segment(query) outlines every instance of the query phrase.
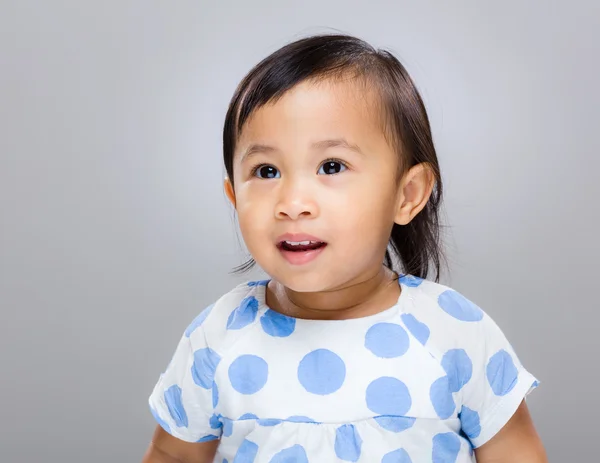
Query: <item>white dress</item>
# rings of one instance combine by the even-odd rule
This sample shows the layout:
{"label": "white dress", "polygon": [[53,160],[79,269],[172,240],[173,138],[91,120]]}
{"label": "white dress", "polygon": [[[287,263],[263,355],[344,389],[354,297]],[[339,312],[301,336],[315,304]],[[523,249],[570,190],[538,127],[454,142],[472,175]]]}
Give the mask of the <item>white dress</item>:
{"label": "white dress", "polygon": [[539,383],[522,365],[500,329],[485,312],[457,292],[442,285],[411,276],[400,277],[401,294],[396,305],[380,313],[362,318],[346,320],[307,320],[291,318],[269,309],[265,303],[266,280],[239,285],[201,313],[184,333],[169,366],[156,385],[148,403],[155,418],[168,433],[184,441],[199,442],[220,439],[215,463],[299,462],[463,463],[476,461],[472,450],[488,441],[507,423],[525,396]]}

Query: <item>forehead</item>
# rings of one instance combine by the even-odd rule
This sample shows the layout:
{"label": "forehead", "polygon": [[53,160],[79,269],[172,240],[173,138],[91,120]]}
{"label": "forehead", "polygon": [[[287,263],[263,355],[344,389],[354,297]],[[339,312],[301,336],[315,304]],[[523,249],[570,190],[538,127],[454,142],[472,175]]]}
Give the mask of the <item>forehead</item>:
{"label": "forehead", "polygon": [[353,79],[340,79],[335,80],[305,81],[286,92],[281,98],[256,110],[245,123],[236,147],[236,155],[251,143],[265,143],[281,145],[306,144],[318,139],[337,138],[344,138],[359,145],[367,151],[384,141],[381,119],[381,111],[377,92],[363,83]]}

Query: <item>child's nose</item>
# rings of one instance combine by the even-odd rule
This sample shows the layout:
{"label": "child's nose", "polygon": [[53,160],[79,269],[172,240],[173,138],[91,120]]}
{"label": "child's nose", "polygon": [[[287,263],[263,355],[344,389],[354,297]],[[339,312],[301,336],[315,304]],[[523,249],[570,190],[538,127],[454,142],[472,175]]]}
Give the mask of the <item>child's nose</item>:
{"label": "child's nose", "polygon": [[297,182],[295,185],[288,185],[283,187],[280,191],[280,196],[275,208],[275,217],[278,219],[287,219],[296,220],[302,217],[316,217],[319,212],[318,205],[314,197],[315,195],[310,193],[310,189],[307,184],[304,187]]}

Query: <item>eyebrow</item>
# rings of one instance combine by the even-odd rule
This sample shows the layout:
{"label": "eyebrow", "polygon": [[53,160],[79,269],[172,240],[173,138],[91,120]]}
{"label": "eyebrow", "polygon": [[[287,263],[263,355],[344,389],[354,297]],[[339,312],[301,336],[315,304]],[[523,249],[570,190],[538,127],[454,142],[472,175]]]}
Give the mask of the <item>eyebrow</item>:
{"label": "eyebrow", "polygon": [[262,144],[252,144],[242,153],[241,162],[242,162],[253,155],[259,153],[270,153],[280,151],[276,148],[268,145]]}
{"label": "eyebrow", "polygon": [[[345,138],[338,138],[334,139],[328,139],[315,142],[311,144],[311,150],[323,151],[329,148],[333,148],[338,147],[350,150],[362,155],[364,154],[358,145],[350,143]],[[281,151],[273,146],[262,144],[252,144],[242,153],[241,163],[247,158],[258,153],[271,153]]]}
{"label": "eyebrow", "polygon": [[311,145],[312,150],[324,150],[328,148],[339,147],[347,149],[356,152],[361,155],[364,154],[358,145],[350,143],[344,138],[338,138],[334,139],[329,139],[316,142]]}

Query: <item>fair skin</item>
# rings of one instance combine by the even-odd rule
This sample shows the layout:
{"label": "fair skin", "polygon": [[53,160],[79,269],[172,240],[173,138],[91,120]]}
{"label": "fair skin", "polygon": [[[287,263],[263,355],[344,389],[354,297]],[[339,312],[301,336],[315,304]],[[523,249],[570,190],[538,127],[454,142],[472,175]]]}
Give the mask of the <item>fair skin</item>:
{"label": "fair skin", "polygon": [[[359,87],[351,80],[333,82],[307,82],[296,86],[275,103],[266,105],[255,112],[245,125],[236,146],[233,181],[225,180],[226,194],[236,209],[245,243],[258,264],[273,278],[267,287],[267,302],[272,309],[297,318],[318,319],[345,319],[367,316],[392,306],[399,297],[399,285],[393,283],[396,275],[381,265],[393,223],[407,224],[425,207],[433,188],[433,177],[427,165],[418,165],[406,170],[398,179],[398,154],[383,134],[380,120],[372,103],[373,95],[366,95],[364,86]],[[478,463],[545,463],[547,458],[524,401],[511,419],[497,435],[475,451]],[[142,463],[208,463],[213,461],[218,442],[189,443],[178,440],[158,427]],[[315,259],[303,265],[292,264],[283,256],[278,239],[285,233],[307,233],[326,244]]]}

